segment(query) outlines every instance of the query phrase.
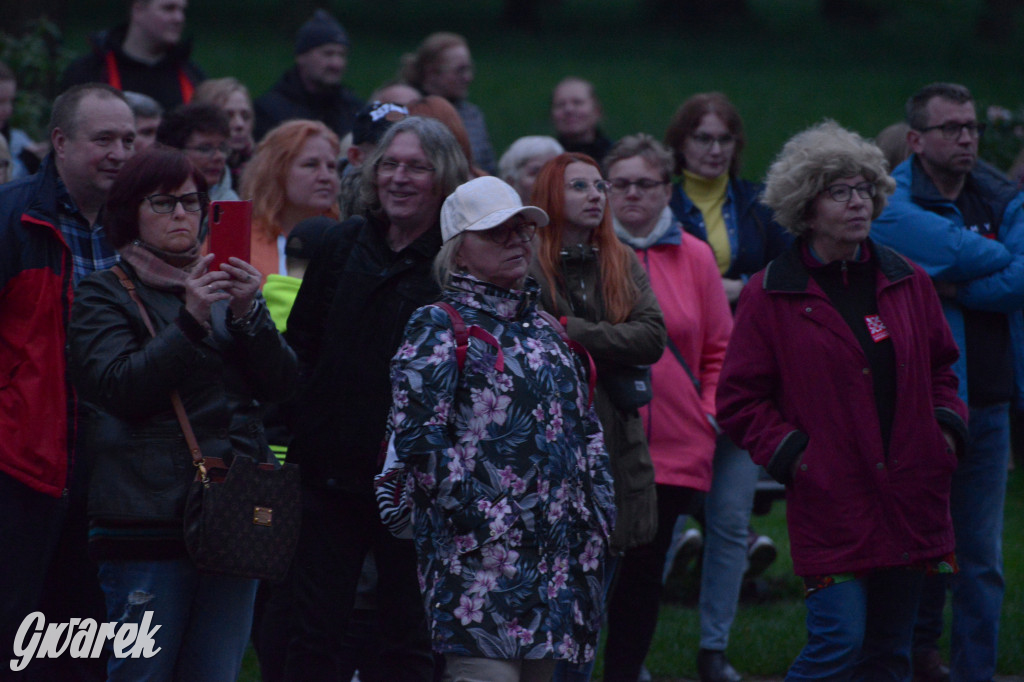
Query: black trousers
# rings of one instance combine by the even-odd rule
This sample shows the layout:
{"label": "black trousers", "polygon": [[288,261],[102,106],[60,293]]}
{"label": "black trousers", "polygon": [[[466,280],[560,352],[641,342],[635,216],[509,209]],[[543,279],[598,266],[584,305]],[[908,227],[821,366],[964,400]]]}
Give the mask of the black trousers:
{"label": "black trousers", "polygon": [[338,681],[352,668],[351,650],[343,646],[349,627],[360,574],[367,552],[373,548],[378,570],[377,604],[378,624],[382,650],[379,658],[382,678],[399,682],[429,682],[433,675],[433,663],[424,607],[416,575],[415,553],[412,541],[395,539],[381,523],[374,497],[304,486],[302,531],[286,588],[291,598],[292,614],[284,679],[297,682]]}
{"label": "black trousers", "polygon": [[662,580],[664,565],[676,520],[681,515],[693,515],[703,502],[703,493],[695,489],[657,484],[658,530],[650,543],[626,551],[621,560],[617,580],[612,589],[608,605],[608,634],[605,646],[604,663],[604,682],[635,682],[647,655],[656,627],[663,585]]}

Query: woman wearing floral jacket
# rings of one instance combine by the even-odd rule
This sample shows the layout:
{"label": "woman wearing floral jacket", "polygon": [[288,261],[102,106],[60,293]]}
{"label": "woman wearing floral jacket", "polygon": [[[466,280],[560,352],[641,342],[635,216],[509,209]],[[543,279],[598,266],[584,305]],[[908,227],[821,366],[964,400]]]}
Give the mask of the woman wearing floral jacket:
{"label": "woman wearing floral jacket", "polygon": [[605,559],[614,518],[613,490],[600,425],[592,408],[592,391],[579,360],[536,306],[538,287],[527,276],[535,230],[549,221],[543,210],[523,205],[514,189],[494,177],[483,177],[460,186],[443,204],[441,219],[444,242],[434,267],[444,290],[442,301],[454,307],[470,333],[463,361],[453,332],[454,320],[441,306],[426,306],[413,314],[392,365],[394,446],[400,462],[412,470],[414,537],[418,556],[420,585],[427,607],[435,652],[446,655],[446,679],[549,680],[557,660],[592,661],[603,612],[602,595]]}

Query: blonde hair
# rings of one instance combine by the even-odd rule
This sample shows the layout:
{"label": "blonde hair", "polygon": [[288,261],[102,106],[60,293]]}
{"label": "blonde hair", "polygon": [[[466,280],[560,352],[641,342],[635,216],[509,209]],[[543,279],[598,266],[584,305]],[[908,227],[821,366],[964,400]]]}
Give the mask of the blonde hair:
{"label": "blonde hair", "polygon": [[887,197],[895,190],[895,181],[888,175],[888,165],[884,155],[878,147],[855,132],[845,129],[833,120],[826,120],[797,134],[787,141],[768,170],[762,202],[774,211],[775,221],[798,237],[807,231],[812,203],[825,188],[836,180],[860,175],[875,185],[877,192],[872,202],[873,208],[872,219],[878,218],[887,203]]}

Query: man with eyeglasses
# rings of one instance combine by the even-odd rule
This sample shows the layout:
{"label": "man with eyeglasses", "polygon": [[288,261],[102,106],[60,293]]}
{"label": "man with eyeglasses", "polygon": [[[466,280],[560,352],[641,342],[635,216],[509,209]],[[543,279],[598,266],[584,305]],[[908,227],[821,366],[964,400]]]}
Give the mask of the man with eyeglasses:
{"label": "man with eyeglasses", "polygon": [[207,195],[211,201],[239,199],[232,186],[231,175],[227,167],[227,156],[230,150],[227,142],[230,136],[230,126],[227,116],[220,107],[210,104],[190,104],[178,108],[165,115],[157,128],[156,143],[183,150],[208,183]]}
{"label": "man with eyeglasses", "polygon": [[892,172],[898,187],[883,214],[874,223],[872,236],[920,264],[933,278],[962,357],[954,367],[960,380],[960,394],[969,406],[970,440],[953,479],[951,506],[959,571],[951,580],[953,614],[949,677],[938,655],[937,640],[941,631],[946,582],[937,579],[923,595],[915,636],[915,679],[973,682],[992,679],[995,672],[1000,612],[1004,591],[1002,560],[1002,525],[1009,453],[1010,405],[1024,358],[1022,311],[1024,295],[1024,198],[1001,172],[978,159],[978,143],[985,126],[977,120],[974,101],[966,86],[935,82],[913,95],[906,104],[908,146],[913,155]]}
{"label": "man with eyeglasses", "polygon": [[[54,100],[50,124],[52,150],[38,173],[0,187],[0,345],[0,546],[17,554],[0,563],[0,660],[6,665],[18,626],[28,614],[41,609],[49,622],[67,622],[69,618],[107,620],[94,564],[87,557],[84,495],[88,464],[76,453],[75,440],[82,416],[67,377],[66,330],[76,284],[88,274],[114,265],[118,257],[104,236],[101,212],[116,176],[133,151],[135,119],[122,93],[105,84],[93,83],[72,88]],[[46,667],[39,679],[81,679],[89,670],[102,679],[106,663],[65,657],[52,661],[33,663],[28,672]]]}

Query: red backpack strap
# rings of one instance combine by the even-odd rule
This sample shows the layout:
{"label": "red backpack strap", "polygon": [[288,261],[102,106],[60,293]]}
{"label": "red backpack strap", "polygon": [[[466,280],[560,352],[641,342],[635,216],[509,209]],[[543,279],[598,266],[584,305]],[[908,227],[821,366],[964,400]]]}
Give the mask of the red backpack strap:
{"label": "red backpack strap", "polygon": [[584,346],[577,341],[570,339],[563,324],[551,314],[545,311],[539,310],[538,313],[558,334],[570,349],[576,353],[580,358],[587,372],[588,388],[588,406],[593,404],[597,375],[596,366],[591,356]]}
{"label": "red backpack strap", "polygon": [[464,320],[454,307],[444,301],[439,301],[433,305],[445,311],[451,320],[456,341],[456,356],[458,368],[461,371],[464,365],[468,346],[468,334]]}
{"label": "red backpack strap", "polygon": [[468,341],[470,336],[477,338],[495,348],[497,352],[495,367],[500,373],[504,368],[503,351],[499,343],[492,334],[476,325],[466,326],[465,321],[453,306],[446,302],[441,301],[433,304],[446,312],[451,320],[456,340],[456,357],[459,370],[463,369],[468,348]]}

